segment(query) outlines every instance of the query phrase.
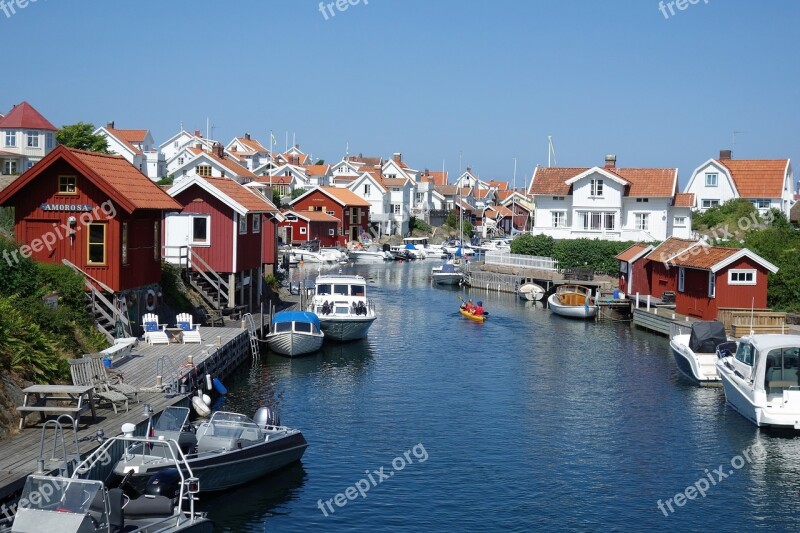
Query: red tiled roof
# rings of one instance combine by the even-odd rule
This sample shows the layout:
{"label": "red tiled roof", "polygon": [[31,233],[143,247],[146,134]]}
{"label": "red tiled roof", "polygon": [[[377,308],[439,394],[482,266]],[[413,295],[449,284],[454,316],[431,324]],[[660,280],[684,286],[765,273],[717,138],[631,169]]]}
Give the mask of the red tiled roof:
{"label": "red tiled roof", "polygon": [[740,196],[744,198],[780,198],[783,193],[785,173],[788,163],[787,159],[760,160],[754,159],[747,160],[743,159],[724,159],[717,162],[727,168],[731,175]]}
{"label": "red tiled roof", "polygon": [[304,211],[288,210],[283,213],[292,213],[296,215],[301,218],[316,222],[340,222],[340,219],[321,211]]}
{"label": "red tiled roof", "polygon": [[405,178],[384,178],[379,182],[385,187],[403,187],[406,185],[407,181]]}
{"label": "red tiled roof", "polygon": [[434,190],[444,196],[453,196],[458,193],[458,189],[456,185],[434,185]]}
{"label": "red tiled roof", "polygon": [[641,243],[637,243],[627,249],[614,257],[619,260],[627,262],[630,261],[639,255],[651,246]]}
{"label": "red tiled roof", "polygon": [[258,177],[245,167],[240,164],[229,157],[221,158],[212,152],[203,150],[195,147],[191,147],[187,150],[197,155],[200,155],[204,154],[217,162],[225,168],[235,174],[236,176],[250,178],[254,180]]}
{"label": "red tiled roof", "polygon": [[254,152],[258,152],[269,153],[269,150],[264,147],[258,140],[254,139],[248,139],[245,137],[241,137],[236,139],[243,145],[249,149]]}
{"label": "red tiled roof", "polygon": [[202,177],[201,178],[243,207],[249,212],[273,212],[278,210],[274,205],[259,194],[229,178]]}
{"label": "red tiled roof", "polygon": [[112,130],[120,135],[127,141],[131,143],[140,143],[144,141],[147,135],[148,130],[144,129],[119,129],[111,128],[110,131]]}
{"label": "red tiled roof", "polygon": [[119,130],[109,127],[104,128],[122,144],[124,145],[135,154],[140,155],[142,154],[141,150],[132,144],[132,142],[138,142],[136,141],[131,141],[124,133],[130,131],[136,132],[143,131],[147,130]]}
{"label": "red tiled roof", "polygon": [[[674,193],[676,169],[672,168],[604,168],[603,170],[612,174],[627,182],[625,196],[636,197],[673,197]],[[536,172],[530,188],[529,194],[536,195],[551,195],[566,196],[572,193],[571,186],[565,182],[585,172],[590,168],[539,167]]]}
{"label": "red tiled roof", "polygon": [[509,189],[509,185],[508,182],[504,181],[491,180],[487,182],[488,186],[498,188],[496,189],[504,191]]}
{"label": "red tiled roof", "polygon": [[11,109],[7,115],[0,120],[0,129],[33,129],[53,131],[58,129],[53,125],[32,106],[28,103],[24,101]]}
{"label": "red tiled roof", "polygon": [[294,180],[294,176],[288,176],[281,175],[272,177],[264,176],[258,177],[256,181],[260,183],[270,184],[275,185],[287,185],[291,184]]}
{"label": "red tiled roof", "polygon": [[667,262],[686,251],[688,249],[696,245],[700,241],[688,239],[682,239],[674,237],[670,237],[648,254],[647,259],[649,261]]}
{"label": "red tiled roof", "polygon": [[694,193],[675,193],[674,207],[694,207]]}
{"label": "red tiled roof", "polygon": [[671,260],[670,263],[676,266],[681,266],[700,269],[710,269],[715,265],[741,251],[740,249],[711,246],[701,244],[696,250],[694,249],[687,253],[681,254]]}
{"label": "red tiled roof", "polygon": [[329,171],[331,165],[309,165],[304,167],[308,175],[318,176],[319,175],[326,175]]}
{"label": "red tiled roof", "polygon": [[487,218],[494,219],[507,218],[511,218],[515,214],[511,210],[504,206],[492,206],[487,209],[485,213]]}
{"label": "red tiled roof", "polygon": [[570,195],[573,187],[565,182],[589,169],[587,168],[545,167],[538,167],[535,172],[529,191],[530,195],[554,195],[563,196]]}
{"label": "red tiled roof", "polygon": [[336,187],[319,187],[320,190],[332,197],[336,199],[341,203],[345,205],[361,207],[370,207],[371,204],[359,196],[348,189]]}
{"label": "red tiled roof", "polygon": [[447,185],[448,177],[448,172],[435,172],[426,170],[424,174],[420,178],[421,181],[426,182],[431,182],[435,185],[444,186],[442,185]]}

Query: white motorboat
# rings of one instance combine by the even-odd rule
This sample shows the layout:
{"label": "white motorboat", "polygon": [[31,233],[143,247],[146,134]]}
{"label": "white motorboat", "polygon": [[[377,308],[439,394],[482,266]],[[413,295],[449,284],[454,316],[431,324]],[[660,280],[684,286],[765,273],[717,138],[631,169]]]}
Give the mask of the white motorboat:
{"label": "white motorboat", "polygon": [[561,285],[548,299],[548,305],[552,312],[559,315],[572,318],[578,318],[582,319],[595,317],[598,311],[598,307],[588,288],[577,285]]}
{"label": "white motorboat", "polygon": [[539,285],[534,283],[525,283],[519,287],[517,292],[520,299],[528,301],[541,301],[545,293],[545,289]]}
{"label": "white motorboat", "polygon": [[462,283],[464,275],[462,271],[457,270],[455,265],[451,262],[448,262],[442,265],[432,268],[432,279],[434,283],[442,285],[457,285]]}
{"label": "white motorboat", "polygon": [[319,317],[321,328],[327,338],[340,341],[346,341],[360,339],[365,337],[369,328],[377,317],[375,306],[367,297],[366,290],[366,280],[360,275],[321,275],[316,278],[315,293],[307,310],[315,314]]}
{"label": "white motorboat", "polygon": [[428,244],[428,237],[408,237],[403,239],[405,245],[411,244],[419,251],[423,252],[424,256],[422,259],[442,259],[447,255],[442,246],[438,245]]}
{"label": "white motorboat", "polygon": [[729,341],[722,323],[715,321],[699,321],[692,324],[689,332],[679,326],[673,325],[670,337],[670,348],[679,370],[684,376],[694,383],[701,386],[720,386],[720,380],[716,366],[718,358],[717,353],[717,347]]}
{"label": "white motorboat", "polygon": [[313,313],[305,311],[282,311],[275,314],[272,320],[270,333],[264,337],[270,349],[274,352],[292,357],[309,353],[319,350],[323,342],[324,334],[321,330],[319,318]]}
{"label": "white motorboat", "polygon": [[395,258],[400,257],[409,260],[420,260],[426,258],[426,254],[422,249],[418,249],[414,244],[408,243],[403,245],[396,245],[391,247],[390,250]]}
{"label": "white motorboat", "polygon": [[743,416],[759,427],[767,427],[800,431],[800,368],[798,364],[800,357],[800,336],[787,334],[757,334],[740,339],[735,355],[720,358],[716,365],[723,387],[727,403]]}
{"label": "white motorboat", "polygon": [[362,264],[371,263],[381,263],[385,261],[390,261],[394,259],[393,255],[388,251],[384,251],[375,245],[371,245],[367,248],[359,248],[353,249],[348,252],[350,258],[353,262]]}

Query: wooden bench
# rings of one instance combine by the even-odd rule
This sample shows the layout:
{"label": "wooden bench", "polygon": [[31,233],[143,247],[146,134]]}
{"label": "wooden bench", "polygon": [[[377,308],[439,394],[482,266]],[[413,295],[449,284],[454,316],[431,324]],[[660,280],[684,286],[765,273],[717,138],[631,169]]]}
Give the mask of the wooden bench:
{"label": "wooden bench", "polygon": [[[30,413],[39,412],[41,420],[44,420],[47,414],[75,414],[76,425],[81,415],[90,410],[94,421],[96,414],[93,401],[93,387],[89,386],[49,385],[33,385],[23,390],[24,396],[23,405],[16,409],[20,414],[19,430],[24,428],[26,418]],[[46,405],[49,401],[68,402],[76,405],[56,406]]]}

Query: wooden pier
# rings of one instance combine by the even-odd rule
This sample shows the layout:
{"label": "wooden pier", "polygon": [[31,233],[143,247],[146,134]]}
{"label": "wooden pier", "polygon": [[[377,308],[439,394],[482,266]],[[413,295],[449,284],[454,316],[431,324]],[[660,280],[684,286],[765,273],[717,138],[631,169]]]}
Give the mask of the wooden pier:
{"label": "wooden pier", "polygon": [[[82,418],[78,433],[79,438],[95,435],[101,428],[107,437],[119,434],[122,423],[137,423],[137,434],[143,435],[146,429],[147,419],[144,414],[144,404],[149,404],[156,415],[169,406],[187,402],[188,394],[179,392],[182,377],[194,374],[201,380],[207,372],[221,379],[228,376],[233,370],[251,357],[251,345],[249,331],[241,327],[201,327],[202,344],[173,344],[151,346],[141,341],[129,357],[114,364],[113,369],[121,373],[126,383],[144,390],[138,394],[139,404],[131,399],[129,413],[122,407],[116,415],[109,404],[99,404],[96,421],[87,425],[88,417]],[[42,423],[30,425],[14,436],[0,442],[0,502],[11,499],[22,489],[26,476],[37,469],[39,454]],[[47,431],[44,446],[44,458],[49,460],[52,454],[54,435],[51,424]],[[64,436],[68,453],[74,453],[74,443],[71,429],[65,428]],[[81,452],[84,456],[97,446],[96,441],[81,443]],[[46,472],[52,471],[56,465],[51,461],[45,467]],[[161,387],[157,387],[157,378],[161,375]]]}

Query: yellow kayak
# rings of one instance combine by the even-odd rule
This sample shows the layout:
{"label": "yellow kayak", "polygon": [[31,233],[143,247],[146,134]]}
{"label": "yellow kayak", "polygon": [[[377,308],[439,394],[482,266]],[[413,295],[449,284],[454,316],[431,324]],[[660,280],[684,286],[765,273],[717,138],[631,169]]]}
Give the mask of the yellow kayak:
{"label": "yellow kayak", "polygon": [[483,322],[486,320],[486,316],[480,315],[482,316],[475,315],[471,313],[470,313],[463,309],[459,310],[462,316],[471,320],[478,322]]}

